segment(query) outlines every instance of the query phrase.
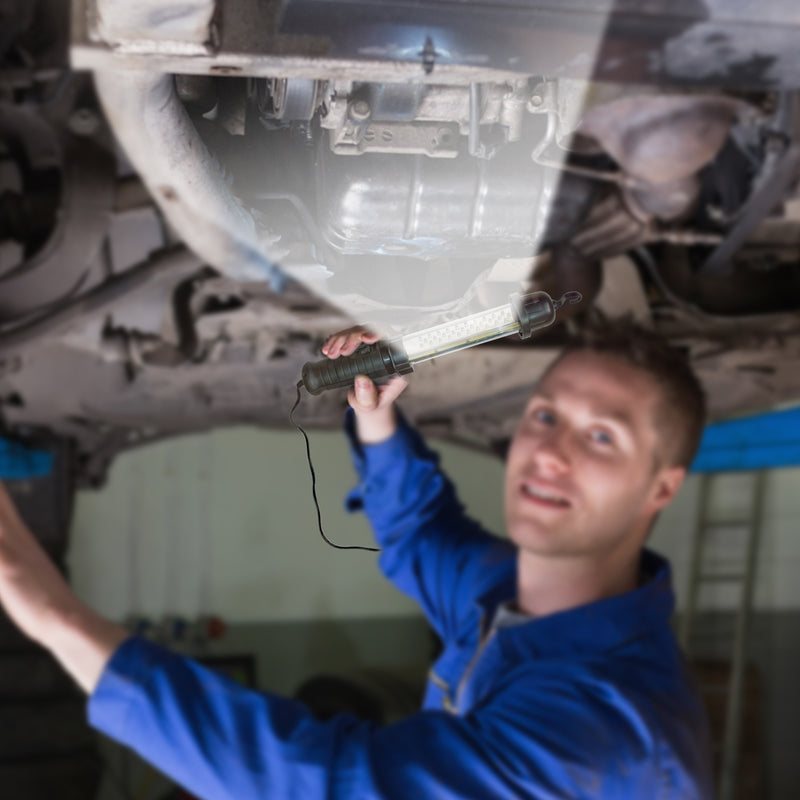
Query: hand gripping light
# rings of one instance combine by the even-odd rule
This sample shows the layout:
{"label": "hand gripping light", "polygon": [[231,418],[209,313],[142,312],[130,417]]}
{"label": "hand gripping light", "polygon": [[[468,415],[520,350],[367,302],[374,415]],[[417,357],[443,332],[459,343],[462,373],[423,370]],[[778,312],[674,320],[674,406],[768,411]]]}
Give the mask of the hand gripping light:
{"label": "hand gripping light", "polygon": [[413,371],[414,364],[517,333],[523,338],[528,338],[535,332],[551,325],[556,319],[558,309],[566,303],[575,304],[583,298],[579,292],[568,292],[555,302],[544,290],[530,293],[512,295],[508,304],[485,310],[388,341],[361,347],[352,355],[306,363],[302,369],[302,382],[309,394],[318,395],[328,389],[352,386],[355,375],[364,374],[375,380],[397,374],[405,374]]}

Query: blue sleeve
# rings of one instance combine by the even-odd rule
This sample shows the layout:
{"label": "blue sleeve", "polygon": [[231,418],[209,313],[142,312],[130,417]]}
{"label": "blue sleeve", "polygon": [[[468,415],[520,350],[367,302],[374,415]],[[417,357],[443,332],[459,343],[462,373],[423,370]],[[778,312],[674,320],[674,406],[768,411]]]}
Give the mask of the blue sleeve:
{"label": "blue sleeve", "polygon": [[[437,711],[423,711],[384,728],[344,715],[320,723],[297,701],[248,690],[195,663],[141,639],[130,638],[116,650],[89,702],[89,720],[94,727],[136,751],[147,761],[203,800],[253,800],[265,798],[298,798],[309,800],[406,800],[410,798],[520,800],[563,797],[584,798],[650,797],[657,780],[657,749],[631,708],[610,709],[604,691],[563,693],[563,680],[540,688],[535,697],[502,688],[490,704],[463,717]],[[684,783],[664,798],[696,798]]]}
{"label": "blue sleeve", "polygon": [[474,613],[474,601],[501,580],[508,581],[514,569],[515,550],[509,542],[490,534],[466,515],[451,483],[440,469],[438,455],[428,448],[419,434],[399,415],[397,432],[385,442],[364,446],[359,443],[354,428],[354,415],[349,411],[345,426],[351,444],[355,469],[359,477],[359,484],[350,494],[347,501],[349,510],[364,510],[382,550],[379,563],[385,575],[400,589],[418,602],[436,631],[445,641],[458,632],[463,621]]}

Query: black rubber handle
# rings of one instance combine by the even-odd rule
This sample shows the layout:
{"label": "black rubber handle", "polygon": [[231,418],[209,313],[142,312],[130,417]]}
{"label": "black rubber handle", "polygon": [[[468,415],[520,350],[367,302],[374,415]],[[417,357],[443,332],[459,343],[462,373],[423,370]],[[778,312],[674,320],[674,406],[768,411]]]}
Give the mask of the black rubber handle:
{"label": "black rubber handle", "polygon": [[361,348],[352,355],[306,363],[302,369],[301,377],[306,390],[313,395],[318,395],[329,389],[352,386],[356,375],[362,374],[374,379],[379,379],[395,374],[404,374],[412,371],[412,367],[405,357],[394,351],[383,341],[372,345]]}

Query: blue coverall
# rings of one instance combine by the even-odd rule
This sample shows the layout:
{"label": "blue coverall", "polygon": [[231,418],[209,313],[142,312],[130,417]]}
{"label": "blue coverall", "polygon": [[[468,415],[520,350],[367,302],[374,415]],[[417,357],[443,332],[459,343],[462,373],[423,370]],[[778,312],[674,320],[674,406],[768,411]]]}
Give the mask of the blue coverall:
{"label": "blue coverall", "polygon": [[515,596],[515,550],[508,542],[491,536],[465,515],[435,456],[406,423],[385,443],[361,447],[352,435],[352,416],[348,421],[359,484],[348,500],[350,507],[365,509],[382,550],[379,564],[389,579],[419,602],[445,646],[431,673],[422,711],[384,728],[344,715],[320,723],[297,701],[247,690],[195,663],[136,637],[126,641],[116,650],[89,702],[89,719],[95,727],[139,752],[147,760],[204,800],[428,800],[598,800],[712,800],[706,719],[668,624],[674,601],[667,562],[649,551],[642,554],[643,585],[631,593],[499,629],[491,625],[497,607]]}

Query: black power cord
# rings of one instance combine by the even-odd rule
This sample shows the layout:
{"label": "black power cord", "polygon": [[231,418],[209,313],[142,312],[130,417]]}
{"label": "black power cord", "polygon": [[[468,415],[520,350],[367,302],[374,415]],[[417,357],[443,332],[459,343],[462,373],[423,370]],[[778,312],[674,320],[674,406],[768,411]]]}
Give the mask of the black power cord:
{"label": "black power cord", "polygon": [[316,492],[316,475],[312,463],[309,439],[304,429],[294,421],[293,415],[301,400],[301,389],[304,385],[302,380],[296,384],[297,395],[296,400],[290,412],[289,417],[290,422],[302,435],[305,441],[307,459],[312,481],[312,495],[317,514],[319,531],[322,537],[327,544],[334,548],[342,550],[362,550],[372,552],[380,552],[379,548],[363,546],[344,546],[336,544],[327,537],[323,529],[322,523],[321,512]]}

